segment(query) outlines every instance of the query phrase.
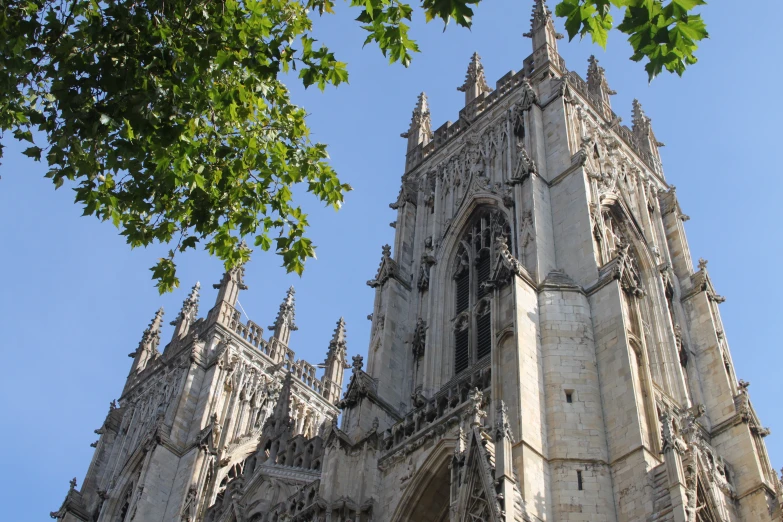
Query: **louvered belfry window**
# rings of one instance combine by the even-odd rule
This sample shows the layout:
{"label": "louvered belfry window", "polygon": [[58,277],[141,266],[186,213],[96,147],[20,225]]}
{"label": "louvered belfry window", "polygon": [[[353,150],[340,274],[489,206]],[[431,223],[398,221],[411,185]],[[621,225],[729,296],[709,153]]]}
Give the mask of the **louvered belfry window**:
{"label": "louvered belfry window", "polygon": [[494,242],[496,238],[503,236],[510,246],[510,229],[504,214],[500,210],[484,208],[477,212],[462,239],[454,264],[454,313],[453,318],[454,338],[454,373],[458,374],[485,357],[490,356],[492,343],[492,325],[490,309],[491,292],[489,286],[493,262],[496,258]]}

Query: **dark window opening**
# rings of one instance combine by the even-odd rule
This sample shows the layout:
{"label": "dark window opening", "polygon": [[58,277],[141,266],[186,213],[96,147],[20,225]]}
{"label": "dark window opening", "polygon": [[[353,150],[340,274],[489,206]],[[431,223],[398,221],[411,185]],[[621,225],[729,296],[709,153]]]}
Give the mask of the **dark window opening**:
{"label": "dark window opening", "polygon": [[514,135],[517,139],[517,143],[522,143],[525,137],[525,129],[522,117],[519,117],[516,122],[513,129]]}
{"label": "dark window opening", "polygon": [[578,470],[577,473],[577,480],[578,490],[583,490],[583,483],[582,472]]}
{"label": "dark window opening", "polygon": [[466,270],[456,278],[456,309],[457,313],[460,313],[468,308],[469,304],[469,272]]}
{"label": "dark window opening", "polygon": [[477,319],[477,359],[479,360],[487,356],[491,353],[491,326],[490,313],[486,313]]}
{"label": "dark window opening", "polygon": [[469,328],[464,328],[464,329],[456,332],[455,337],[455,373],[458,373],[465,369],[469,366]]}
{"label": "dark window opening", "polygon": [[490,275],[490,261],[489,252],[485,250],[482,253],[477,265],[477,284],[478,282],[477,295],[479,299],[488,293],[483,283],[488,282]]}
{"label": "dark window opening", "polygon": [[567,403],[572,403],[573,401],[572,391],[566,391],[565,394]]}

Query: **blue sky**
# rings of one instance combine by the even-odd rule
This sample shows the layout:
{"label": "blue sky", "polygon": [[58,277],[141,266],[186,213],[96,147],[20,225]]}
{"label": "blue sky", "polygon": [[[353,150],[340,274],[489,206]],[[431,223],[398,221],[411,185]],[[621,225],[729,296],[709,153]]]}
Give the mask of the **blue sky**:
{"label": "blue sky", "polygon": [[[167,248],[130,251],[112,225],[82,217],[67,188],[55,192],[42,166],[20,155],[20,148],[6,138],[6,155],[0,168],[0,234],[0,269],[5,275],[0,300],[0,329],[3,333],[4,376],[0,381],[0,404],[4,420],[0,443],[6,450],[0,484],[6,521],[42,520],[59,507],[72,476],[81,483],[94,450],[90,446],[112,400],[119,395],[132,360],[127,358],[159,306],[166,307],[166,324],[175,317],[191,284],[202,282],[201,315],[211,307],[223,267],[202,251],[178,259],[182,289],[160,298],[147,270]],[[664,76],[648,85],[643,67],[628,60],[631,51],[619,33],[611,34],[607,53],[585,41],[559,44],[568,67],[584,76],[589,54],[596,54],[614,90],[613,109],[629,125],[632,100],[637,97],[652,120],[657,138],[668,145],[662,150],[666,179],[677,187],[682,208],[692,219],[685,224],[694,260],[704,256],[718,292],[728,298],[721,309],[738,376],[752,382],[750,395],[763,423],[774,433],[766,439],[775,470],[783,466],[783,417],[780,406],[783,357],[779,333],[781,300],[775,279],[783,252],[781,230],[783,184],[779,164],[781,111],[776,88],[781,83],[779,25],[783,4],[770,0],[745,3],[714,2],[702,10],[712,37],[699,52],[700,62],[681,78]],[[366,352],[373,293],[364,283],[375,275],[383,244],[392,242],[394,212],[387,207],[397,196],[406,143],[398,135],[407,129],[418,92],[428,92],[434,128],[457,118],[465,97],[459,91],[471,53],[480,52],[490,86],[512,68],[518,71],[531,46],[522,35],[529,27],[530,3],[493,0],[477,8],[473,31],[451,27],[443,34],[439,24],[424,25],[421,13],[412,30],[422,49],[409,69],[389,65],[374,47],[361,48],[364,37],[346,3],[337,5],[337,15],[316,21],[316,34],[349,64],[350,84],[324,93],[293,87],[294,99],[309,110],[314,139],[329,144],[333,165],[354,188],[340,212],[321,208],[314,198],[301,197],[310,215],[318,259],[309,261],[303,278],[285,274],[277,256],[257,252],[245,271],[249,290],[239,297],[250,318],[264,326],[271,324],[288,285],[296,285],[298,330],[290,343],[299,357],[321,363],[336,321],[342,315],[347,320],[349,355]]]}

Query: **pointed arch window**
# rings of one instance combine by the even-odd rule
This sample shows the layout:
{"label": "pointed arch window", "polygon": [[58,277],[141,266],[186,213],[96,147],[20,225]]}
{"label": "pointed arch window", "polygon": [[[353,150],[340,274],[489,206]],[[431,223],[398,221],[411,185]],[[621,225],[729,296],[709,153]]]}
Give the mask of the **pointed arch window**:
{"label": "pointed arch window", "polygon": [[495,257],[494,244],[497,237],[502,237],[510,244],[510,228],[504,213],[496,209],[485,209],[477,212],[461,241],[454,263],[453,275],[454,283],[453,292],[454,312],[452,320],[454,331],[454,373],[458,374],[480,360],[490,355],[492,342],[491,334],[490,292],[487,284],[491,278],[492,261]]}

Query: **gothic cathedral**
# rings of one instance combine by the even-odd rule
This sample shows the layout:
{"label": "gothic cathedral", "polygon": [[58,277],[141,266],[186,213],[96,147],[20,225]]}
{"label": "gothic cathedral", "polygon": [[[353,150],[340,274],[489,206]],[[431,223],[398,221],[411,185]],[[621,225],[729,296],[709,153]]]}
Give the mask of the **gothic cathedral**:
{"label": "gothic cathedral", "polygon": [[[478,55],[472,57],[463,86],[465,105],[457,120],[432,131],[426,96],[420,96],[407,133],[407,155],[400,194],[391,207],[397,211],[395,245],[384,246],[379,269],[368,285],[376,290],[367,358],[347,356],[345,322],[338,322],[324,362],[316,366],[296,358],[288,343],[294,323],[294,291],[290,289],[267,338],[254,322],[243,323],[235,306],[245,270],[240,266],[223,275],[215,304],[204,317],[198,318],[199,286],[194,287],[173,323],[173,337],[160,353],[161,309],[143,335],[118,403],[113,402],[100,430],[92,462],[80,489],[74,480],[61,507],[50,516],[62,522],[567,522],[734,522],[783,521],[783,486],[771,466],[763,440],[768,433],[753,409],[747,383],[736,377],[719,309],[721,303],[703,259],[694,267],[675,190],[665,180],[651,121],[634,101],[632,128],[621,126],[609,103],[612,92],[602,69],[591,57],[585,80],[567,69],[557,50],[557,35],[545,1],[536,0],[529,34],[534,47],[519,73],[510,72],[489,88]],[[351,378],[343,394],[343,374],[349,368]]]}

